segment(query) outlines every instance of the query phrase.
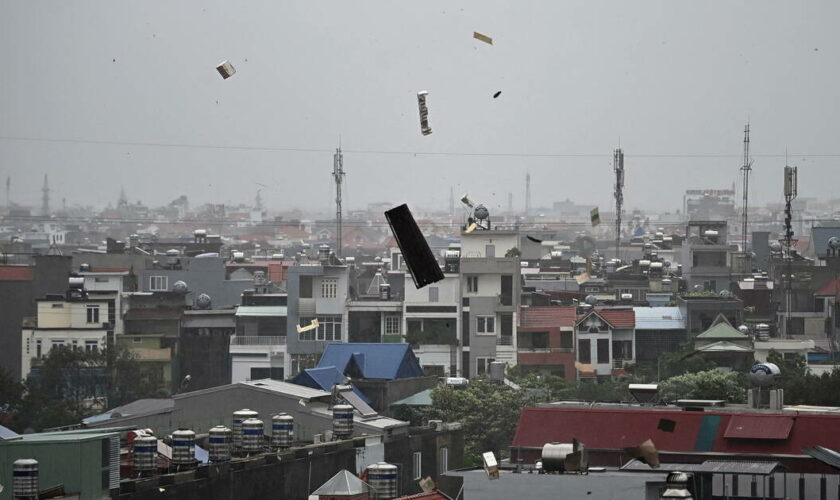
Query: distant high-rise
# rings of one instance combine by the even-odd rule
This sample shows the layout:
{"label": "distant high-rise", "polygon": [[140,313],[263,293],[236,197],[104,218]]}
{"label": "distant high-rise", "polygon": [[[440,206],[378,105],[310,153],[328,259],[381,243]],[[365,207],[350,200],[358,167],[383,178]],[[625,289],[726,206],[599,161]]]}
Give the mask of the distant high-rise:
{"label": "distant high-rise", "polygon": [[450,188],[449,203],[449,213],[450,217],[454,217],[455,215],[455,207],[454,194],[454,190],[451,186]]}
{"label": "distant high-rise", "polygon": [[42,215],[50,215],[50,204],[49,195],[50,189],[48,185],[48,178],[47,174],[44,174],[44,180],[42,190],[42,204],[41,209]]}
{"label": "distant high-rise", "polygon": [[10,191],[11,180],[10,176],[7,176],[6,183],[6,206],[11,208]]}
{"label": "distant high-rise", "polygon": [[526,175],[526,180],[525,203],[525,214],[526,216],[530,215],[531,209],[531,196],[530,183],[531,177],[529,171]]}
{"label": "distant high-rise", "polygon": [[513,211],[513,195],[510,191],[508,194],[508,202],[507,211],[510,213],[514,212]]}
{"label": "distant high-rise", "polygon": [[125,186],[121,186],[120,194],[118,200],[117,207],[119,208],[123,208],[127,206],[128,202],[124,187]]}

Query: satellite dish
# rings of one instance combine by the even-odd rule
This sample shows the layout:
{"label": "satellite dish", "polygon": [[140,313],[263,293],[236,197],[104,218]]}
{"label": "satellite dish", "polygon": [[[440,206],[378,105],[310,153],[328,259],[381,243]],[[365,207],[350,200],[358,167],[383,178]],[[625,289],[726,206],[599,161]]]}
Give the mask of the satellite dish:
{"label": "satellite dish", "polygon": [[781,251],[782,247],[781,243],[777,241],[772,241],[769,246],[771,251],[776,252],[777,252]]}
{"label": "satellite dish", "polygon": [[188,291],[188,285],[183,281],[179,280],[174,283],[172,287],[172,291],[179,294],[186,294]]}
{"label": "satellite dish", "polygon": [[746,325],[743,324],[739,326],[738,329],[741,333],[748,334],[749,332],[749,327]]}
{"label": "satellite dish", "polygon": [[211,297],[207,293],[202,293],[197,297],[196,302],[196,306],[201,309],[209,309],[212,303]]}
{"label": "satellite dish", "polygon": [[777,365],[770,363],[760,363],[753,366],[750,371],[748,376],[752,384],[758,387],[766,387],[774,384],[781,376],[781,372]]}
{"label": "satellite dish", "polygon": [[489,212],[487,208],[483,205],[479,205],[475,207],[474,214],[477,220],[486,220],[489,216]]}
{"label": "satellite dish", "polygon": [[588,295],[587,297],[586,295],[585,301],[586,303],[593,306],[597,304],[598,300],[596,296],[592,295]]}
{"label": "satellite dish", "polygon": [[835,250],[840,249],[840,237],[834,236],[828,239],[828,247]]}

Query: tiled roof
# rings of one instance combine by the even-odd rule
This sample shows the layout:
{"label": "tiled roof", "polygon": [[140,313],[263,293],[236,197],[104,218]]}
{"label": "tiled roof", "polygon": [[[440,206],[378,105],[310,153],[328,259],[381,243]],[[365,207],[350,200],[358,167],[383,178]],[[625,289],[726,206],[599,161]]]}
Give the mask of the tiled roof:
{"label": "tiled roof", "polygon": [[840,297],[840,278],[836,278],[829,281],[820,288],[813,294],[816,296],[831,296]]}
{"label": "tiled roof", "polygon": [[0,268],[0,281],[31,281],[34,277],[34,270],[31,266],[11,265],[2,265]]}
{"label": "tiled roof", "polygon": [[576,309],[572,306],[540,306],[536,307],[521,307],[520,327],[526,328],[574,327],[576,319]]}
{"label": "tiled roof", "polygon": [[[633,309],[594,309],[591,313],[597,314],[614,328],[635,328],[635,313]],[[587,314],[579,319],[578,323],[582,322],[589,314]]]}

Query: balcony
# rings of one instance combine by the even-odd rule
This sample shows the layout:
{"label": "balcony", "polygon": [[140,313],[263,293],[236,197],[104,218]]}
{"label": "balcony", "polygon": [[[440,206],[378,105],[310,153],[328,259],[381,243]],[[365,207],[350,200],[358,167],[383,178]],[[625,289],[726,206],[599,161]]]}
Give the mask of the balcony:
{"label": "balcony", "polygon": [[286,336],[241,336],[235,335],[230,338],[230,346],[277,346],[286,344]]}

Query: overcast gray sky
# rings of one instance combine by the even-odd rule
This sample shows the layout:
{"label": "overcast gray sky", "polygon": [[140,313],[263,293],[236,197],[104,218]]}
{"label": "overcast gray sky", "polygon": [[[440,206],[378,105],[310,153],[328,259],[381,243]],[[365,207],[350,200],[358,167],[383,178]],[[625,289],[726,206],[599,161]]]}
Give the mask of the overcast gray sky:
{"label": "overcast gray sky", "polygon": [[[259,187],[269,208],[329,205],[333,149],[342,137],[350,208],[377,201],[446,207],[450,186],[492,206],[506,206],[509,191],[517,208],[524,205],[524,176],[530,170],[534,206],[568,198],[609,209],[612,192],[611,150],[620,142],[626,153],[627,207],[678,209],[686,188],[724,188],[738,182],[743,124],[750,119],[755,160],[751,196],[757,202],[780,201],[783,157],[787,147],[791,163],[800,166],[800,195],[827,198],[837,192],[840,43],[840,4],[835,0],[799,2],[777,1],[630,2],[626,1],[459,2],[329,1],[149,1],[136,2],[0,0],[0,175],[12,177],[13,201],[37,205],[44,172],[49,174],[54,203],[113,204],[123,184],[130,197],[157,206],[186,193],[193,203],[251,201]],[[428,89],[431,136],[420,135],[416,95]],[[239,149],[86,143],[74,140],[258,148]],[[516,153],[575,157],[425,155],[420,153]],[[236,75],[224,81],[213,68],[227,58],[237,69]],[[492,36],[492,46],[471,38],[474,30]],[[54,139],[71,142],[44,142],[11,138]],[[683,155],[732,155],[697,158]],[[633,155],[676,155],[666,158]]]}

